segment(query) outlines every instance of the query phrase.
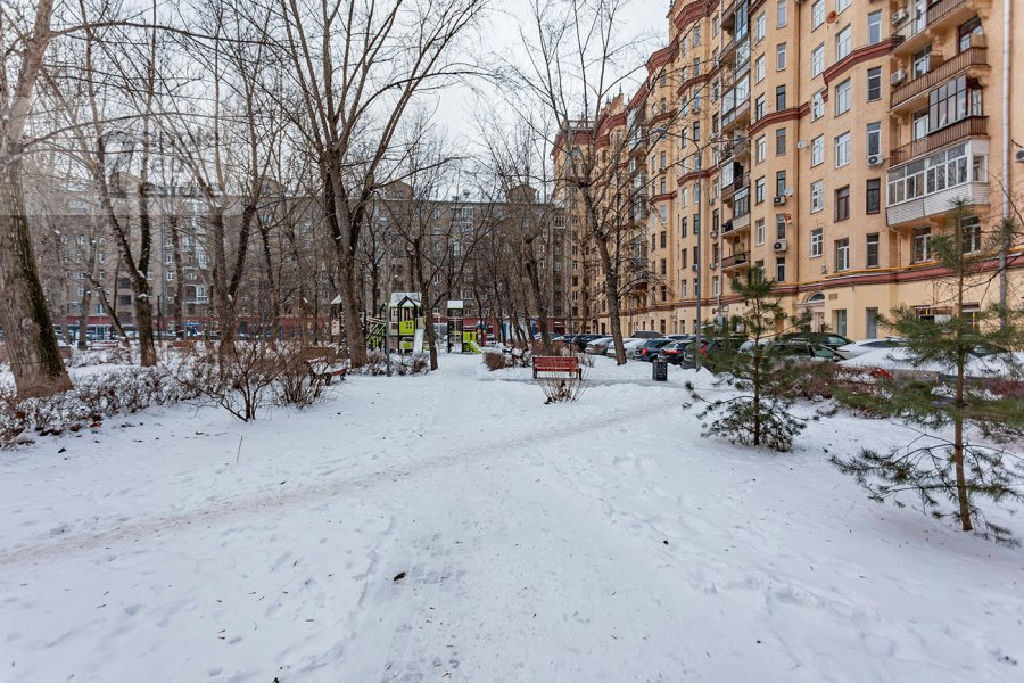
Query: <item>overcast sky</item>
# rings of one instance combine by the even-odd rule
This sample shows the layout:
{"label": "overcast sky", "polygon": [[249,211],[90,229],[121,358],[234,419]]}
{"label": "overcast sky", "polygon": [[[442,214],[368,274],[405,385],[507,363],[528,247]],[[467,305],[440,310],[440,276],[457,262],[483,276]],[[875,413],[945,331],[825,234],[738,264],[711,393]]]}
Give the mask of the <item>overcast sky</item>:
{"label": "overcast sky", "polygon": [[[520,36],[520,22],[527,21],[528,5],[527,0],[497,0],[498,8],[481,29],[479,38],[473,38],[482,55],[491,50],[494,54],[515,56],[524,52]],[[495,102],[504,100],[486,92],[482,96],[468,87],[458,87],[437,97],[437,120],[456,139],[464,136],[472,140],[477,126],[475,119],[479,112],[488,110]],[[651,50],[667,44],[668,28],[666,17],[669,5],[668,0],[632,0],[628,12],[622,15],[622,30],[624,36],[642,36],[647,38]]]}

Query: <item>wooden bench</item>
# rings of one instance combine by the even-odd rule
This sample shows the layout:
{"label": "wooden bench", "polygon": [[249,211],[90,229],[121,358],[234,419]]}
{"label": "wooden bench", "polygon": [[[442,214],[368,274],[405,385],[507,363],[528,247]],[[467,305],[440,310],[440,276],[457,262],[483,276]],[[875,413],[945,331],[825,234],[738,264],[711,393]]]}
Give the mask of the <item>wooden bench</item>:
{"label": "wooden bench", "polygon": [[[579,359],[575,356],[533,356],[533,379],[548,379],[569,378],[582,379],[582,370],[579,363]],[[545,373],[542,377],[541,373]]]}
{"label": "wooden bench", "polygon": [[330,385],[334,378],[344,380],[347,375],[347,361],[341,359],[337,351],[329,347],[310,347],[300,350],[300,358],[305,364],[312,380],[316,383]]}

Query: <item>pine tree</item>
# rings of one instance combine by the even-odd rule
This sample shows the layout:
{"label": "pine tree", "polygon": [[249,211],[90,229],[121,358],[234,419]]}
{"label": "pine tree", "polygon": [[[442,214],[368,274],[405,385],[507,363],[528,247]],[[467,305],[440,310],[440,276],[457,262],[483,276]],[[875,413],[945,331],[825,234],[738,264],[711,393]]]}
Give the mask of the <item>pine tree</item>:
{"label": "pine tree", "polygon": [[[775,282],[765,278],[762,269],[754,268],[732,282],[733,289],[742,299],[745,312],[732,318],[725,330],[731,329],[745,334],[750,343],[747,348],[735,343],[726,343],[714,353],[713,371],[724,376],[719,383],[739,392],[727,398],[711,401],[698,416],[702,419],[715,418],[704,424],[704,436],[719,435],[734,443],[764,447],[781,452],[790,450],[794,437],[804,429],[805,422],[791,414],[790,410],[797,394],[795,389],[801,376],[806,376],[810,369],[789,359],[770,355],[767,344],[773,337],[800,328],[806,322],[788,317],[779,297],[774,294]],[[702,400],[691,388],[695,400]]]}
{"label": "pine tree", "polygon": [[920,428],[923,433],[909,444],[884,453],[867,449],[850,458],[831,458],[842,472],[854,476],[876,501],[891,499],[897,506],[905,506],[898,494],[905,492],[917,493],[923,509],[939,519],[948,514],[946,501],[964,531],[972,531],[979,522],[984,536],[1015,544],[1007,529],[985,519],[977,504],[978,498],[1024,501],[1024,463],[1020,455],[1002,446],[1009,440],[1019,438],[1024,430],[1024,396],[1020,390],[1020,365],[1009,352],[987,357],[1002,372],[1002,384],[1017,390],[1001,391],[998,384],[970,381],[968,367],[983,362],[976,355],[984,351],[1017,351],[1024,345],[1019,313],[993,306],[977,311],[974,304],[991,287],[994,274],[991,267],[999,248],[998,239],[982,245],[980,224],[961,202],[953,204],[945,227],[931,237],[932,255],[949,273],[944,285],[945,294],[937,295],[929,317],[908,306],[897,308],[881,322],[905,340],[907,360],[913,367],[942,367],[942,379],[883,377],[867,391],[840,392],[840,399],[847,405],[905,421]]}

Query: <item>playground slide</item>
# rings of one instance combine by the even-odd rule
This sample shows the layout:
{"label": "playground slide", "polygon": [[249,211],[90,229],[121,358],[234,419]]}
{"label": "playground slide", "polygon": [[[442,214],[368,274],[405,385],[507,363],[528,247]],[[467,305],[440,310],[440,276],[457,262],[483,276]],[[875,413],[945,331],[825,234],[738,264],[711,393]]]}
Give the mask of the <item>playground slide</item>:
{"label": "playground slide", "polygon": [[463,343],[470,351],[470,352],[478,354],[482,353],[481,349],[475,341],[468,341]]}

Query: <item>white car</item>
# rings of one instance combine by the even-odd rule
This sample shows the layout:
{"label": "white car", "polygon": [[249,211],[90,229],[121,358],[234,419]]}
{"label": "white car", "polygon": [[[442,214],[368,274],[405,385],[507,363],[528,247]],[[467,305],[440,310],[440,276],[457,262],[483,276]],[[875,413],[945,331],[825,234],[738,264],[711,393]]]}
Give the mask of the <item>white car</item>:
{"label": "white car", "polygon": [[[627,359],[632,359],[636,349],[643,345],[649,339],[643,338],[623,338],[623,344]],[[605,354],[609,356],[615,356],[615,351],[614,344],[610,344]]]}
{"label": "white car", "polygon": [[602,337],[593,340],[586,345],[584,353],[598,355],[604,355],[609,347],[613,345],[613,339],[610,337]]}
{"label": "white car", "polygon": [[899,347],[904,345],[902,341],[898,338],[892,337],[882,338],[868,339],[841,346],[835,349],[838,354],[844,359],[849,360],[880,349],[890,349]]}

